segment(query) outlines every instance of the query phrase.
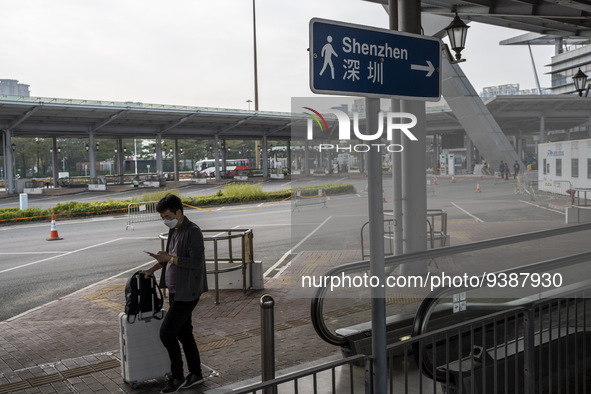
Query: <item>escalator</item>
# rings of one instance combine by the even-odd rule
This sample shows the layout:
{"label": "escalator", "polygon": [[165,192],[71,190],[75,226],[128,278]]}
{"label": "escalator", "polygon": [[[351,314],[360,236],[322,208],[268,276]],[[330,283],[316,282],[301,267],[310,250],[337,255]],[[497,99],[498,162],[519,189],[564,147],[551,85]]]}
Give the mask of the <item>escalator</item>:
{"label": "escalator", "polygon": [[[418,336],[468,322],[480,321],[476,327],[441,338],[431,338],[431,344],[412,345],[412,353],[423,375],[448,387],[457,386],[461,380],[456,370],[456,382],[451,379],[453,368],[461,370],[462,360],[467,359],[472,365],[489,361],[488,352],[495,351],[498,358],[500,344],[504,344],[507,362],[502,369],[518,370],[517,365],[523,364],[523,330],[524,308],[547,299],[568,299],[570,293],[587,290],[591,252],[582,252],[566,257],[558,257],[539,262],[534,255],[531,261],[518,267],[499,271],[497,275],[516,275],[522,278],[527,274],[562,274],[562,283],[556,288],[531,286],[510,288],[497,286],[482,288],[441,287],[431,292],[430,289],[388,289],[386,297],[387,321],[387,341],[390,346]],[[328,287],[318,288],[311,304],[311,316],[313,325],[320,338],[333,345],[340,346],[344,355],[371,354],[371,300],[368,289],[358,288],[341,289],[338,294]],[[523,247],[530,241],[545,242],[553,237],[562,237],[587,239],[591,224],[585,224],[500,238],[386,258],[385,270],[395,276],[397,266],[414,262],[453,260],[461,254],[472,254],[498,247]],[[552,352],[559,342],[553,344],[552,337],[566,336],[562,349],[570,349],[581,341],[591,344],[586,335],[586,323],[577,322],[577,333],[571,338],[563,332],[556,333],[556,324],[560,319],[547,311],[561,308],[559,304],[552,306],[539,306],[535,316],[526,315],[538,322],[531,340],[539,342],[535,355],[538,369],[548,368],[549,363],[540,361],[543,353]],[[369,260],[338,266],[325,275],[361,275],[369,273]],[[518,309],[514,316],[505,316],[501,323],[491,323],[486,318]],[[515,380],[520,374],[496,373],[496,379]],[[586,249],[585,242],[580,242],[581,250],[568,249],[576,253]],[[567,365],[566,359],[558,357],[556,363]],[[591,303],[576,307],[584,312]],[[571,318],[577,314],[568,307]],[[438,267],[430,266],[433,271]]]}

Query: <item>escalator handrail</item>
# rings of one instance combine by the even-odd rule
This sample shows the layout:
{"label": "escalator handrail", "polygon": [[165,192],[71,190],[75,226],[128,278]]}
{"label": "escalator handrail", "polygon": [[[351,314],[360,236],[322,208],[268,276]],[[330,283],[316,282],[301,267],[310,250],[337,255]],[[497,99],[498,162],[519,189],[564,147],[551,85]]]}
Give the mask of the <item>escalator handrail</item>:
{"label": "escalator handrail", "polygon": [[[586,223],[547,230],[543,230],[479,241],[469,243],[455,246],[449,246],[423,251],[393,256],[386,256],[384,259],[386,267],[391,270],[401,264],[408,263],[421,259],[423,260],[495,247],[509,245],[522,242],[538,240],[542,238],[564,235],[581,231],[591,230],[591,223]],[[324,297],[329,288],[325,286],[321,286],[316,289],[314,296],[311,301],[311,320],[314,328],[320,338],[333,345],[341,346],[347,343],[346,337],[330,332],[324,322],[323,315]],[[362,261],[344,264],[333,268],[327,271],[325,275],[329,277],[337,273],[358,272],[363,268],[369,269],[370,260],[364,260]]]}
{"label": "escalator handrail", "polygon": [[[463,287],[454,287],[442,287],[434,290],[427,295],[418,308],[412,326],[412,330],[411,337],[416,337],[426,332],[427,325],[435,307],[442,298],[450,294],[461,292],[465,290],[475,289],[469,286]],[[525,265],[520,267],[499,271],[494,274],[499,274],[503,273],[508,275],[512,273],[544,272],[591,260],[591,252],[577,254],[568,256]],[[446,376],[442,371],[436,371],[436,376],[432,375],[433,367],[425,353],[425,349],[421,349],[419,341],[413,344],[413,354],[416,364],[425,376],[440,382],[445,382]],[[549,296],[564,295],[573,292],[573,285],[567,288],[553,289],[538,293],[540,296],[537,301],[533,301],[528,297],[524,298],[524,306],[531,304]],[[574,284],[575,290],[591,286],[591,280],[586,279]],[[424,353],[422,357],[418,357],[420,353]]]}

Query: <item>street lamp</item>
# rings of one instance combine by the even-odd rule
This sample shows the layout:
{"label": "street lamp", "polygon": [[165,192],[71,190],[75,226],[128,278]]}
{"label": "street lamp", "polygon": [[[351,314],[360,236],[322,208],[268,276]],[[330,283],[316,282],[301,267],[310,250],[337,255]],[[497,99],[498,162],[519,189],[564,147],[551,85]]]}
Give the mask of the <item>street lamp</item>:
{"label": "street lamp", "polygon": [[249,99],[245,101],[248,103],[248,109],[250,112],[250,105],[252,102],[253,101]]}
{"label": "street lamp", "polygon": [[89,150],[89,146],[87,143],[85,146],[86,151],[88,152]]}
{"label": "street lamp", "polygon": [[575,87],[575,89],[578,93],[580,98],[581,97],[583,96],[583,91],[586,90],[585,97],[588,95],[590,86],[589,86],[585,89],[586,83],[587,85],[588,76],[579,68],[577,73],[572,77]]}
{"label": "street lamp", "polygon": [[16,146],[13,142],[11,146],[12,152],[15,152],[16,148]]}
{"label": "street lamp", "polygon": [[465,59],[461,59],[461,51],[465,48],[465,44],[467,35],[467,31],[469,27],[460,19],[456,11],[456,14],[452,22],[445,29],[449,38],[451,47],[456,53],[456,58],[455,63],[465,61]]}

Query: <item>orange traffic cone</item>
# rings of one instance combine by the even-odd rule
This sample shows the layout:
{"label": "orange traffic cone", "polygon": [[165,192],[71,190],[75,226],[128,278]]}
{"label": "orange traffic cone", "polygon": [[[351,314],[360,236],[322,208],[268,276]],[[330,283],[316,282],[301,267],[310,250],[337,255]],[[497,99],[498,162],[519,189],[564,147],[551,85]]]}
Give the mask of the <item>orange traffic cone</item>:
{"label": "orange traffic cone", "polygon": [[49,238],[46,240],[49,241],[61,240],[64,239],[59,237],[57,229],[56,224],[55,214],[52,214],[52,217],[50,234]]}
{"label": "orange traffic cone", "polygon": [[452,181],[451,179],[452,183],[456,183],[455,176],[452,175]]}
{"label": "orange traffic cone", "polygon": [[481,191],[480,187],[480,183],[478,181],[477,184],[476,191],[474,192],[480,193]]}
{"label": "orange traffic cone", "polygon": [[433,185],[437,185],[437,179],[435,176],[433,180]]}

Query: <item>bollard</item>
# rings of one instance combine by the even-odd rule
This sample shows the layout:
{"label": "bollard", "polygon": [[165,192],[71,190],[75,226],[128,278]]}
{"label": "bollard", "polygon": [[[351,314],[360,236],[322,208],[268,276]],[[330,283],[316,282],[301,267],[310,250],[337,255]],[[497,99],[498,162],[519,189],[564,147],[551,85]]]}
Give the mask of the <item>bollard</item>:
{"label": "bollard", "polygon": [[19,202],[20,210],[24,210],[28,209],[28,194],[26,193],[21,193],[19,196]]}
{"label": "bollard", "polygon": [[[262,369],[262,381],[264,382],[275,378],[274,337],[274,300],[271,295],[265,294],[260,298],[261,318],[261,347]],[[264,389],[264,394],[274,394],[277,392],[275,387]]]}

